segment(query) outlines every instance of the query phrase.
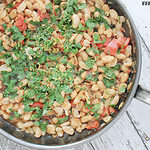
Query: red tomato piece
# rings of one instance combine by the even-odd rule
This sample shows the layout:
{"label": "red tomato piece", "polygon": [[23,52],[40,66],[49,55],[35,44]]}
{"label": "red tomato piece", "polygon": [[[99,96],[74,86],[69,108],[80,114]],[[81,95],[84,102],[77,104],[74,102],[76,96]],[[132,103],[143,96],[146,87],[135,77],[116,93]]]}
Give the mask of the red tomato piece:
{"label": "red tomato piece", "polygon": [[58,117],[61,118],[65,118],[65,113],[64,115]]}
{"label": "red tomato piece", "polygon": [[118,40],[114,38],[106,47],[104,51],[107,55],[108,54],[115,56],[113,55],[116,55],[118,48],[117,41]]}
{"label": "red tomato piece", "polygon": [[48,120],[50,120],[50,116],[44,116],[41,118]]}
{"label": "red tomato piece", "polygon": [[105,46],[103,45],[105,44],[100,43],[96,43],[96,45],[99,49]]}
{"label": "red tomato piece", "polygon": [[27,71],[28,69],[29,68],[25,68],[24,71]]}
{"label": "red tomato piece", "polygon": [[44,104],[40,102],[35,102],[30,106],[33,108],[38,107],[43,108],[44,106]]}
{"label": "red tomato piece", "polygon": [[81,45],[83,48],[83,41],[82,39],[80,43]]}
{"label": "red tomato piece", "polygon": [[127,38],[125,43],[125,47],[127,47],[128,46],[130,42],[130,38]]}
{"label": "red tomato piece", "polygon": [[99,116],[102,118],[110,115],[109,109],[108,108],[104,108],[103,113]]}
{"label": "red tomato piece", "polygon": [[85,29],[86,26],[85,25],[85,19],[83,19],[82,21],[81,19],[81,23]]}
{"label": "red tomato piece", "polygon": [[40,16],[40,21],[43,21],[43,19],[50,19],[50,17],[48,13],[46,12],[47,13],[43,13],[39,10],[37,11],[39,18]]}
{"label": "red tomato piece", "polygon": [[128,69],[127,73],[130,74],[132,70],[130,69]]}
{"label": "red tomato piece", "polygon": [[74,104],[74,100],[72,100],[70,101],[71,107],[76,107],[76,104]]}
{"label": "red tomato piece", "polygon": [[111,115],[112,114],[115,112],[115,108],[111,107],[109,107],[109,111]]}
{"label": "red tomato piece", "polygon": [[106,39],[104,45],[105,48],[111,41],[111,39]]}
{"label": "red tomato piece", "polygon": [[0,26],[0,31],[3,31],[4,33],[4,28],[1,24]]}
{"label": "red tomato piece", "polygon": [[24,23],[25,18],[21,15],[20,14],[16,22],[15,21],[15,25],[20,29],[18,30],[23,31],[27,29],[27,26],[25,22]]}
{"label": "red tomato piece", "polygon": [[123,37],[119,37],[117,41],[118,47],[121,48],[126,48],[128,45],[130,41],[130,38]]}
{"label": "red tomato piece", "polygon": [[23,40],[19,43],[23,45],[24,44],[24,40]]}
{"label": "red tomato piece", "polygon": [[86,129],[97,129],[99,126],[99,122],[98,121],[95,121],[88,123],[86,127]]}

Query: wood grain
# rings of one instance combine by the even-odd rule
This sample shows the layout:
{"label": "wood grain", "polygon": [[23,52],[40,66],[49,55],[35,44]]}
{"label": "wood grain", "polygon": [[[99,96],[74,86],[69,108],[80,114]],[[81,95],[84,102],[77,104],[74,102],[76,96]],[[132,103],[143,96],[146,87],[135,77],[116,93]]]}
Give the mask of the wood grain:
{"label": "wood grain", "polygon": [[109,130],[103,135],[99,138],[96,139],[92,141],[92,143],[97,150],[101,147],[101,150],[120,150],[118,149],[125,150],[145,150],[146,148],[144,144],[139,136],[137,132],[135,132],[135,129],[131,122],[126,113],[124,113],[123,116],[121,116],[120,120]]}

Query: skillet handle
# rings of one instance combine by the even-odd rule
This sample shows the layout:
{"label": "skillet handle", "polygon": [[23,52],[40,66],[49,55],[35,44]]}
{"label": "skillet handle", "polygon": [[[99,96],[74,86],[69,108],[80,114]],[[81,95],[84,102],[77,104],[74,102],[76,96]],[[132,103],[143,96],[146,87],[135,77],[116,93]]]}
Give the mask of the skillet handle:
{"label": "skillet handle", "polygon": [[144,88],[139,85],[137,89],[136,93],[134,97],[135,98],[145,103],[150,105],[150,91]]}

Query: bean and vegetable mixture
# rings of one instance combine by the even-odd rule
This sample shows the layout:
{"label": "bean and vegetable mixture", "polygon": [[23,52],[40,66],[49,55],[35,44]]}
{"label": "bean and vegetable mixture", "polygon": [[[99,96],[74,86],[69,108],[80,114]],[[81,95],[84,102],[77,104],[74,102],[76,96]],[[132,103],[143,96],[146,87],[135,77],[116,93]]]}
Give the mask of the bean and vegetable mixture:
{"label": "bean and vegetable mixture", "polygon": [[[132,48],[130,44],[130,38],[125,37],[125,31],[122,25],[125,20],[124,16],[119,16],[117,12],[109,7],[104,0],[22,0],[5,0],[0,5],[0,115],[5,119],[22,130],[33,135],[37,138],[49,134],[55,137],[62,137],[64,133],[72,135],[76,132],[80,133],[84,130],[93,130],[101,128],[111,121],[114,115],[117,114],[123,103],[120,103],[121,96],[130,89],[132,83],[130,79],[130,75],[133,71]],[[118,108],[115,107],[119,104]]]}

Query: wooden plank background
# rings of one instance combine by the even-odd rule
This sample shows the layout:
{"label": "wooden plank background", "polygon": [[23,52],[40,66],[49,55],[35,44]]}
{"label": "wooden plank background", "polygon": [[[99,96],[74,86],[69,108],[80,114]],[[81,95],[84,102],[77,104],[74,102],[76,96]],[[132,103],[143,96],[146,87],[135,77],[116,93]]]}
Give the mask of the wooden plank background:
{"label": "wooden plank background", "polygon": [[[135,99],[134,98],[131,104],[123,115],[113,127],[109,129],[106,133],[94,140],[89,143],[74,148],[69,150],[146,150],[150,149],[150,122],[149,118],[150,114],[150,106]],[[140,83],[138,83],[148,89],[150,89],[150,6],[142,6],[142,0],[119,0],[125,5],[133,19],[138,30],[141,42],[142,50],[142,58],[143,56],[142,65],[142,70],[141,74]],[[33,150],[35,149],[28,148],[15,143],[7,139],[1,135],[0,136],[0,150]]]}

